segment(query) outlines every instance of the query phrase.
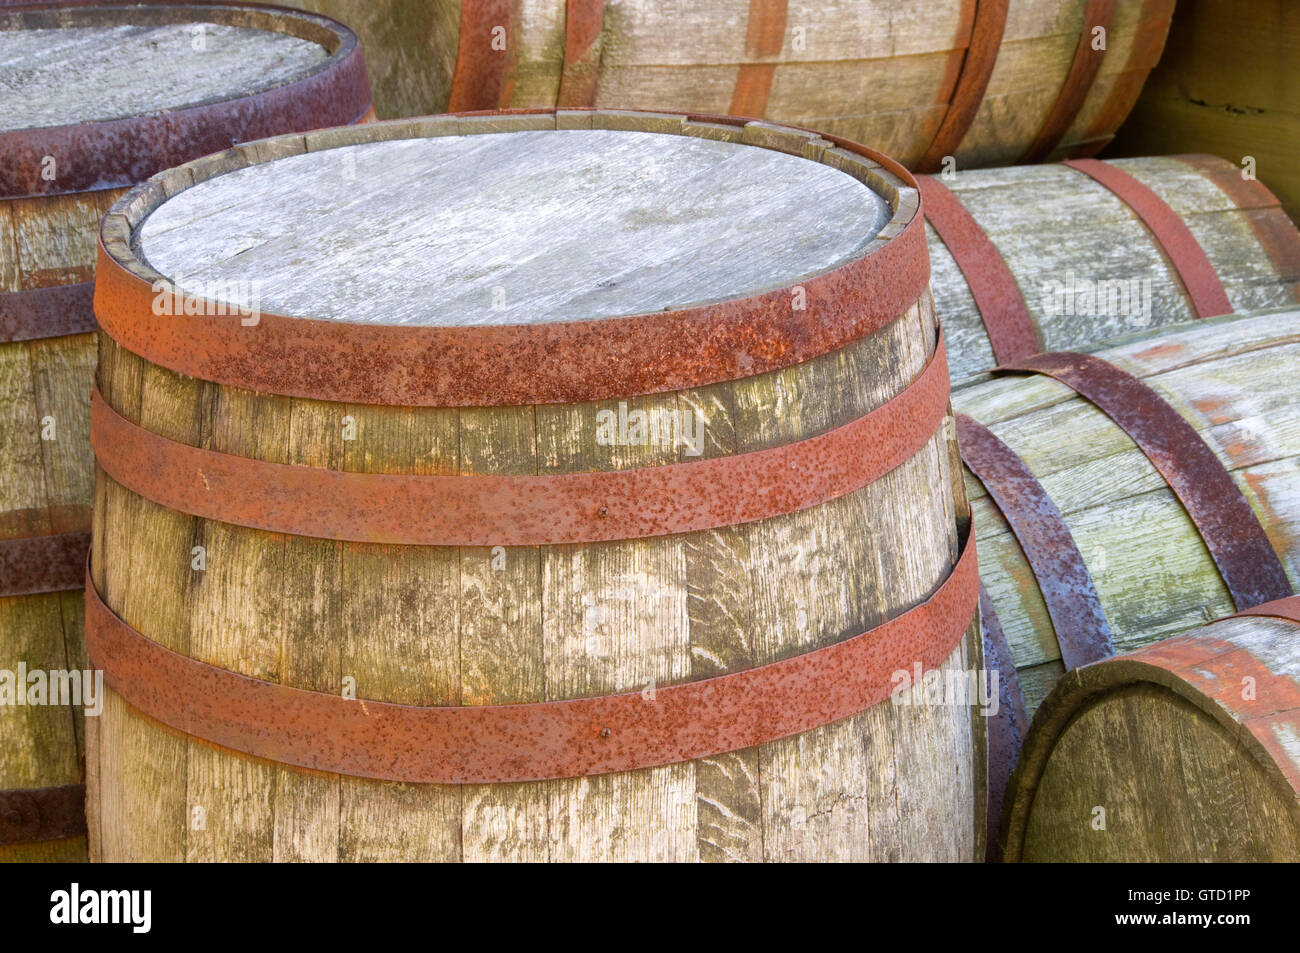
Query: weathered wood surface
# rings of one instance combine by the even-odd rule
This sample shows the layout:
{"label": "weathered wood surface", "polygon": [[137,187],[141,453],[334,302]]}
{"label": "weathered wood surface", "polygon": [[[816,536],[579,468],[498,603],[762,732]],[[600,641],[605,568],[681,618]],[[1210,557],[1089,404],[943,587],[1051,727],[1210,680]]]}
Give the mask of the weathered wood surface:
{"label": "weathered wood surface", "polygon": [[[95,362],[94,337],[88,334],[0,344],[0,539],[89,530],[94,468],[89,446],[89,395]],[[121,189],[42,198],[0,200],[0,292],[12,292],[92,280],[97,220],[122,193]],[[0,705],[0,790],[77,783],[82,780],[82,709]],[[0,597],[0,668],[13,672],[22,660],[31,671],[85,668],[81,593],[65,592],[31,596]],[[0,848],[0,860],[85,860],[85,837]]]}
{"label": "weathered wood surface", "polygon": [[0,130],[66,125],[156,113],[216,99],[232,99],[292,81],[326,58],[328,52],[319,44],[288,34],[197,20],[189,23],[76,26],[54,29],[0,29]]}
{"label": "weathered wood surface", "polygon": [[[954,406],[988,426],[1024,459],[1062,513],[1096,585],[1118,652],[1139,647],[1233,612],[1234,607],[1211,558],[1182,506],[1141,451],[1111,420],[1064,385],[1044,377],[1014,375],[962,389],[954,394]],[[1300,396],[1294,372],[1300,359],[1300,311],[1286,310],[1204,321],[1097,353],[1143,380],[1173,404],[1224,462],[1265,528],[1293,584],[1300,584]],[[1024,554],[980,482],[966,475],[975,518],[981,573],[1009,643],[1031,713],[1063,673],[1057,637]]]}
{"label": "weathered wood surface", "polygon": [[[946,576],[956,555],[956,524],[965,507],[945,428],[913,459],[869,487],[810,510],[714,531],[588,545],[488,548],[365,545],[276,535],[171,512],[102,477],[97,484],[94,580],[110,608],[168,648],[259,678],[330,692],[353,677],[358,697],[427,705],[523,702],[655,687],[746,668],[843,639],[916,603]],[[540,783],[456,786],[404,784],[304,772],[222,750],[157,726],[111,692],[91,750],[92,857],[100,859],[541,860],[972,859],[981,850],[983,745],[980,717],[961,705],[880,706],[804,735],[713,758],[638,771]],[[103,337],[99,382],[110,405],[154,432],[195,445],[282,462],[366,472],[547,474],[622,469],[693,459],[678,445],[603,446],[593,438],[596,414],[621,400],[514,408],[393,408],[257,395],[184,378],[147,363]],[[843,424],[887,400],[917,374],[933,344],[934,316],[928,294],[878,334],[801,365],[737,381],[627,400],[629,408],[699,411],[705,416],[703,455],[716,457],[781,445]],[[974,626],[943,669],[979,667]],[[192,569],[192,547],[205,546],[206,570]],[[355,421],[355,439],[344,439],[345,416]]]}
{"label": "weathered wood surface", "polygon": [[459,136],[379,142],[299,155],[234,171],[180,193],[145,221],[135,242],[143,258],[163,274],[198,286],[216,283],[218,301],[256,290],[262,311],[347,321],[421,325],[539,323],[642,313],[724,299],[801,280],[845,262],[876,236],[892,214],[883,198],[844,172],[791,155],[734,143],[642,132],[552,129],[519,132],[508,136]]}
{"label": "weathered wood surface", "polygon": [[1254,157],[1256,176],[1276,192],[1292,218],[1300,219],[1300,165],[1295,160],[1294,143],[1300,139],[1300,77],[1293,65],[1300,42],[1300,8],[1289,0],[1258,0],[1247,8],[1231,0],[1179,0],[1164,55],[1115,140],[1112,154],[1127,155],[1192,151],[1216,154],[1240,167],[1246,156]]}
{"label": "weathered wood surface", "polygon": [[[969,43],[975,4],[967,0],[929,2],[846,0],[808,4],[738,0],[686,3],[675,0],[607,0],[597,41],[597,91],[593,105],[613,108],[680,109],[771,118],[810,126],[871,145],[909,165],[921,158],[942,123]],[[1086,0],[1011,0],[1000,51],[979,110],[955,157],[959,167],[1015,162],[1034,140],[1057,100],[1083,26]],[[461,41],[461,0],[417,4],[404,0],[299,0],[292,5],[333,16],[358,32],[375,78],[376,110],[383,119],[446,111]],[[1059,151],[1105,140],[1123,120],[1160,53],[1173,5],[1172,0],[1118,0],[1097,76]],[[513,75],[496,107],[556,106],[565,54],[565,0],[514,0],[501,27]]]}
{"label": "weathered wood surface", "polygon": [[1297,745],[1300,702],[1300,627],[1278,618],[1244,617],[1222,620],[1137,653],[1076,670],[1046,700],[1036,718],[1009,793],[1011,804],[1006,831],[1006,859],[1027,861],[1216,862],[1300,860],[1300,749]]}
{"label": "weathered wood surface", "polygon": [[[1126,203],[1088,176],[1063,164],[962,172],[942,180],[982,228],[1013,275],[1045,350],[1093,349],[1126,336],[1194,320],[1196,316],[1177,273],[1151,233]],[[1206,156],[1118,159],[1112,163],[1154,191],[1186,224],[1219,277],[1234,311],[1248,312],[1300,301],[1300,233],[1277,204],[1261,194],[1230,195],[1221,186],[1238,171],[1229,163]],[[977,380],[997,363],[966,279],[935,230],[927,225],[936,306],[945,326],[954,386]]]}

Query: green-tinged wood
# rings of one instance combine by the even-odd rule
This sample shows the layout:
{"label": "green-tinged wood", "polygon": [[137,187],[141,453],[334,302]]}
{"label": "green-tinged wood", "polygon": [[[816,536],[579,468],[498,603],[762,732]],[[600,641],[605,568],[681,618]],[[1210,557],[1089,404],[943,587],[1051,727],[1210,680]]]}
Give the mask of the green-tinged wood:
{"label": "green-tinged wood", "polygon": [[1067,676],[1043,704],[1035,718],[1009,791],[1003,839],[1006,859],[1027,861],[1216,862],[1300,860],[1300,761],[1295,744],[1300,716],[1300,627],[1276,618],[1243,617],[1219,621],[1135,653],[1081,669]]}
{"label": "green-tinged wood", "polygon": [[1233,0],[1179,0],[1164,54],[1133,109],[1132,115],[1120,128],[1109,154],[1126,155],[1191,151],[1217,154],[1241,169],[1247,156],[1254,159],[1253,173],[1278,195],[1291,217],[1300,219],[1300,165],[1296,162],[1294,144],[1300,137],[1300,78],[1294,64],[1296,50],[1300,47],[1300,8],[1289,0],[1261,0],[1245,6]]}
{"label": "green-tinged wood", "polygon": [[[1228,592],[1185,510],[1141,451],[1108,417],[1063,385],[1043,376],[1011,375],[957,391],[955,408],[981,421],[1020,455],[1060,510],[1093,578],[1118,651],[1137,648],[1234,611]],[[1210,320],[1097,352],[1158,391],[1198,432],[1230,472],[1265,529],[1293,585],[1300,582],[1300,394],[1287,385],[1300,358],[1300,310],[1283,310]],[[967,485],[975,515],[981,574],[1006,635],[1032,713],[1061,674],[1058,640],[1033,574],[1020,547],[980,482],[968,474]]]}
{"label": "green-tinged wood", "polygon": [[[1125,202],[1087,175],[1063,165],[1038,166],[961,172],[941,180],[986,234],[1013,277],[1044,350],[1090,350],[1132,335],[1196,320],[1196,313],[1175,268],[1149,229]],[[1243,313],[1300,302],[1300,232],[1268,193],[1225,191],[1237,171],[1230,163],[1207,156],[1165,156],[1115,160],[1112,164],[1155,192],[1185,223],[1217,275],[1234,311]],[[997,363],[981,316],[961,268],[933,228],[927,227],[932,263],[932,285],[949,344],[952,379],[956,387],[979,379]]]}

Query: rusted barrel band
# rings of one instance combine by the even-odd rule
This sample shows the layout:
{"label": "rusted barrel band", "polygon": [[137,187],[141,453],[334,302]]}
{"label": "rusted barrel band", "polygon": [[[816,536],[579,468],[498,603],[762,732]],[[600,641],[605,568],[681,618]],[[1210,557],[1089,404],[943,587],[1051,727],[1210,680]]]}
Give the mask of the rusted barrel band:
{"label": "rusted barrel band", "polygon": [[97,328],[93,310],[93,282],[74,284],[0,293],[0,343],[6,343],[93,332]]}
{"label": "rusted barrel band", "polygon": [[355,699],[260,681],[177,654],[136,632],[103,604],[92,583],[87,591],[86,644],[93,666],[103,671],[106,683],[136,709],[170,727],[224,747],[285,764],[355,776],[424,783],[508,783],[629,771],[712,756],[812,730],[862,711],[890,696],[896,672],[937,668],[959,644],[975,612],[978,580],[973,542],[968,539],[952,573],[925,602],[864,633],[807,653],[731,674],[642,691],[558,701],[493,706],[419,707]]}
{"label": "rusted barrel band", "polygon": [[[427,327],[357,324],[264,314],[252,326],[216,305],[200,304],[202,314],[157,315],[153,282],[129,271],[100,245],[94,304],[100,328],[119,344],[150,362],[185,375],[253,391],[346,402],[400,406],[498,406],[591,401],[615,394],[629,396],[688,389],[786,367],[833,351],[883,328],[911,308],[926,292],[930,267],[921,215],[898,211],[900,232],[867,254],[789,287],[681,310],[598,320],[536,324]],[[859,146],[858,153],[911,181],[901,167]]]}
{"label": "rusted barrel band", "polygon": [[457,57],[449,97],[448,112],[492,110],[509,105],[513,85],[512,66],[519,47],[512,21],[512,0],[477,0],[461,4]]}
{"label": "rusted barrel band", "polygon": [[89,550],[91,535],[89,531],[0,540],[0,597],[8,597],[81,589],[84,563]]}
{"label": "rusted barrel band", "polygon": [[[1036,163],[1048,158],[1069,131],[1088,96],[1106,51],[1093,49],[1094,31],[1099,27],[1109,32],[1114,13],[1115,0],[1088,0],[1084,13],[1083,24],[1068,73],[1056,100],[1035,140],[1020,159],[1020,163]],[[1108,47],[1111,39],[1107,35],[1106,42]]]}
{"label": "rusted barrel band", "polygon": [[564,57],[557,100],[558,107],[592,107],[596,105],[599,80],[600,40],[603,24],[605,0],[566,0]]}
{"label": "rusted barrel band", "polygon": [[1113,638],[1094,583],[1063,516],[1035,476],[1016,453],[987,428],[965,414],[957,414],[958,441],[964,464],[979,478],[1002,513],[1025,554],[1051,618],[1061,652],[1062,661],[1067,670],[1114,655]]}
{"label": "rusted barrel band", "polygon": [[1232,309],[1220,280],[1205,252],[1183,220],[1152,190],[1135,178],[1113,165],[1093,159],[1071,159],[1062,163],[1093,178],[1123,201],[1142,221],[1174,268],[1187,293],[1196,316],[1202,318],[1231,313]]}
{"label": "rusted barrel band", "polygon": [[1002,364],[1038,353],[1042,348],[1019,286],[1002,256],[975,219],[950,190],[936,178],[918,174],[916,178],[921,194],[924,217],[936,231],[963,274],[981,317],[996,360]]}
{"label": "rusted barrel band", "polygon": [[83,783],[32,789],[0,790],[0,845],[19,845],[66,838],[86,834],[85,789]]}
{"label": "rusted barrel band", "polygon": [[[303,35],[336,45],[334,49],[316,68],[296,81],[249,95],[148,115],[70,125],[13,130],[0,134],[0,197],[51,195],[130,186],[160,171],[230,147],[233,142],[251,141],[282,133],[355,123],[370,108],[371,92],[359,45],[354,34],[328,18],[279,8],[251,7],[266,13],[268,29],[273,22],[303,24]],[[116,8],[83,7],[74,10],[42,9],[20,10],[1,15],[34,27],[100,22]],[[209,21],[223,10],[250,10],[216,3],[131,8],[133,17],[149,17],[172,23],[187,12]],[[43,159],[48,155],[56,158],[56,175],[51,182],[43,178]]]}
{"label": "rusted barrel band", "polygon": [[775,59],[783,51],[788,13],[788,0],[749,0],[744,48],[746,61],[738,67],[728,111],[733,115],[760,118],[765,115],[777,64]]}
{"label": "rusted barrel band", "polygon": [[982,582],[979,586],[979,602],[984,639],[985,670],[998,673],[998,710],[988,723],[988,776],[986,861],[997,861],[997,846],[1006,788],[1017,763],[1028,723],[1023,695],[1016,668],[999,619]]}
{"label": "rusted barrel band", "polygon": [[1164,478],[1194,523],[1239,610],[1292,595],[1292,588],[1265,531],[1227,469],[1193,427],[1150,386],[1099,357],[1068,352],[1050,352],[1013,363],[998,370],[1035,372],[1048,375],[1066,384],[1103,411],[1130,436]]}
{"label": "rusted barrel band", "polygon": [[1283,619],[1300,625],[1300,596],[1290,596],[1285,598],[1275,600],[1234,613],[1232,617],[1251,616],[1262,616]]}
{"label": "rusted barrel band", "polygon": [[860,418],[823,434],[765,450],[675,464],[615,471],[544,475],[405,475],[347,472],[266,462],[194,447],[161,437],[116,414],[97,391],[92,394],[91,440],[97,461],[108,476],[131,491],[162,506],[201,517],[281,533],[349,541],[426,545],[540,545],[651,537],[734,525],[805,509],[860,489],[916,455],[935,434],[945,417],[949,389],[942,339],[921,373],[895,397]]}
{"label": "rusted barrel band", "polygon": [[976,0],[977,4],[968,46],[944,117],[934,138],[915,168],[925,172],[938,172],[944,156],[954,155],[974,120],[983,101],[989,79],[996,63],[1005,29],[1009,0]]}

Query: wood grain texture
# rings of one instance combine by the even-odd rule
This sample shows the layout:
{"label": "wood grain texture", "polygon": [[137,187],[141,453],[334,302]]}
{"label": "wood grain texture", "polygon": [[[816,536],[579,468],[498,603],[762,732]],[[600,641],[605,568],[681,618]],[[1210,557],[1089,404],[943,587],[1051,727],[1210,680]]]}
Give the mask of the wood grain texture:
{"label": "wood grain texture", "polygon": [[[787,657],[852,636],[925,599],[947,575],[957,556],[957,522],[965,513],[947,427],[913,459],[864,489],[811,509],[725,529],[657,538],[537,547],[376,546],[288,537],[165,511],[100,475],[94,540],[96,583],[111,608],[147,636],[168,625],[167,645],[206,661],[268,681],[420,705],[493,704],[655,689]],[[978,851],[984,751],[979,715],[966,705],[883,705],[804,735],[713,758],[618,774],[509,785],[413,785],[322,775],[273,765],[169,732],[115,700],[93,740],[91,780],[99,858],[382,860],[622,860],[973,859]],[[362,472],[555,474],[627,469],[730,454],[782,445],[841,426],[892,398],[919,373],[937,339],[929,294],[881,331],[830,354],[775,372],[680,392],[561,405],[464,409],[355,406],[242,393],[172,374],[101,338],[101,388],[113,408],[161,434],[223,452]],[[596,438],[600,411],[634,410],[703,413],[700,445],[675,440],[608,444]],[[963,670],[980,663],[974,629],[943,666]],[[194,545],[206,547],[205,569],[190,568]]]}
{"label": "wood grain texture", "polygon": [[[955,407],[987,425],[1024,459],[1063,514],[1096,585],[1118,651],[1125,651],[1178,633],[1234,610],[1225,587],[1185,511],[1154,468],[1128,437],[1105,416],[1065,386],[1041,377],[1013,375],[963,389],[954,394]],[[1263,525],[1293,584],[1300,583],[1300,400],[1294,387],[1277,385],[1291,380],[1300,352],[1300,311],[1282,310],[1248,316],[1220,318],[1145,337],[1098,353],[1156,389],[1192,424],[1227,467]],[[1008,639],[1031,713],[1061,675],[1059,646],[1036,582],[1013,535],[978,481],[968,476],[967,484],[975,514],[982,577]]]}
{"label": "wood grain texture", "polygon": [[[942,180],[985,232],[1012,274],[1045,350],[1089,350],[1128,336],[1192,321],[1196,315],[1176,271],[1149,230],[1123,201],[1087,176],[1061,164],[963,172]],[[1247,312],[1296,303],[1300,290],[1300,234],[1276,204],[1261,195],[1229,196],[1215,179],[1235,173],[1230,164],[1205,157],[1152,157],[1116,160],[1113,164],[1153,190],[1186,224],[1219,277],[1234,311]],[[982,320],[961,269],[934,229],[927,226],[932,265],[932,287],[948,340],[951,374],[955,387],[978,380],[996,364]]]}
{"label": "wood grain texture", "polygon": [[80,26],[51,29],[0,29],[0,130],[66,125],[149,114],[214,100],[237,98],[294,80],[328,57],[324,46],[287,34],[198,20],[182,24]]}
{"label": "wood grain texture", "polygon": [[1247,617],[1222,620],[1140,652],[1084,668],[1071,675],[1045,702],[1027,740],[1024,757],[1011,786],[1013,803],[1005,833],[1008,859],[1035,861],[1157,861],[1188,862],[1295,861],[1300,858],[1299,749],[1296,744],[1300,712],[1300,659],[1294,623],[1272,618]]}
{"label": "wood grain texture", "polygon": [[1245,155],[1256,159],[1256,176],[1276,193],[1291,218],[1300,218],[1300,171],[1295,160],[1293,145],[1300,133],[1300,81],[1293,66],[1294,53],[1300,42],[1300,9],[1285,0],[1263,0],[1250,6],[1248,16],[1233,0],[1180,0],[1163,57],[1137,100],[1130,120],[1121,126],[1109,155],[1131,155],[1178,152],[1207,152],[1221,157],[1240,168]]}
{"label": "wood grain texture", "polygon": [[215,283],[218,299],[237,303],[245,290],[266,312],[356,322],[421,325],[526,324],[643,313],[738,296],[750,290],[793,283],[844,263],[874,237],[892,214],[882,198],[845,172],[791,155],[734,143],[633,131],[552,129],[493,136],[458,136],[378,142],[298,155],[249,167],[202,182],[174,197],[143,223],[135,246],[149,265],[198,289]]}
{"label": "wood grain texture", "polygon": [[[680,0],[608,0],[604,5],[595,105],[612,108],[681,109],[715,113],[735,112],[801,124],[864,142],[910,165],[923,155],[942,123],[970,36],[972,4],[967,0],[947,0],[918,4],[904,0],[753,3],[749,0],[685,3]],[[1004,40],[980,110],[955,157],[961,168],[1012,162],[1032,142],[1057,97],[1078,41],[1086,0],[1014,0],[1009,5]],[[460,0],[435,0],[414,11],[409,0],[302,0],[294,5],[335,16],[359,33],[376,85],[376,110],[384,119],[446,110],[459,35]],[[1145,76],[1160,55],[1173,0],[1119,0],[1097,78],[1062,144],[1064,150],[1109,136],[1128,111]],[[515,59],[507,106],[556,106],[563,65],[565,0],[515,0],[505,27]]]}

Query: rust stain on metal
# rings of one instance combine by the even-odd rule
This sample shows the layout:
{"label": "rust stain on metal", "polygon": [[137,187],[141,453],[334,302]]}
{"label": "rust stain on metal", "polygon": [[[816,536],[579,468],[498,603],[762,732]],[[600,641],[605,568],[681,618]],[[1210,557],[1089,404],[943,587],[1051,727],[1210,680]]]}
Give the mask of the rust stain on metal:
{"label": "rust stain on metal", "polygon": [[1060,646],[1062,661],[1068,670],[1114,655],[1113,639],[1092,578],[1062,514],[1020,457],[987,428],[965,414],[957,414],[958,440],[964,464],[979,478],[1001,511],[1026,556],[1048,610]]}
{"label": "rust stain on metal", "polygon": [[[233,142],[251,141],[282,133],[355,123],[370,109],[371,93],[359,43],[350,31],[324,18],[312,17],[313,25],[329,24],[339,46],[316,69],[294,82],[235,99],[200,104],[161,113],[72,125],[14,130],[0,134],[0,197],[40,196],[122,187],[142,181],[159,171],[230,147]],[[77,10],[37,9],[14,14],[35,27],[75,25],[81,15]],[[58,156],[60,173],[54,182],[42,179],[42,156]],[[176,8],[127,8],[135,16],[178,16]],[[221,5],[188,7],[199,19],[220,15]],[[285,22],[305,16],[296,11],[276,10]]]}
{"label": "rust stain on metal", "polygon": [[[1109,32],[1115,11],[1115,0],[1087,0],[1081,30],[1070,67],[1058,96],[1037,137],[1021,158],[1020,163],[1037,163],[1047,158],[1066,135],[1087,98],[1105,55],[1105,49],[1093,49],[1094,33],[1098,28]],[[1107,35],[1106,44],[1113,39]]]}
{"label": "rust stain on metal", "polygon": [[[508,74],[512,58],[512,50],[517,48],[511,0],[479,0],[461,5],[457,57],[449,97],[448,112],[491,110],[507,105],[509,101],[508,89],[512,84]],[[498,46],[504,42],[504,48],[494,48],[494,43]]]}
{"label": "rust stain on metal", "polygon": [[82,569],[90,547],[91,532],[87,531],[0,540],[0,597],[5,597],[74,590],[82,588]]}
{"label": "rust stain on metal", "polygon": [[988,752],[987,841],[986,862],[997,861],[999,832],[1006,789],[1017,762],[1024,737],[1029,724],[1016,668],[1000,622],[983,583],[978,586],[979,603],[984,639],[986,671],[999,673],[999,702],[997,714],[988,722]]}
{"label": "rust stain on metal", "polygon": [[600,51],[600,40],[603,24],[605,0],[566,0],[564,59],[557,101],[557,106],[566,108],[578,106],[591,107],[596,105],[599,79]]}
{"label": "rust stain on metal", "polygon": [[1232,308],[1221,282],[1208,257],[1184,221],[1152,190],[1138,180],[1114,166],[1094,159],[1070,159],[1063,163],[1094,179],[1122,200],[1140,218],[1175,269],[1186,291],[1196,316],[1202,318],[1232,313]]}
{"label": "rust stain on metal", "polygon": [[1205,543],[1239,610],[1293,594],[1291,584],[1262,526],[1226,468],[1193,427],[1153,389],[1134,376],[1097,357],[1069,352],[1050,352],[1006,365],[998,370],[1042,373],[1063,382],[1095,405],[1129,435],[1164,478],[1189,515]]}
{"label": "rust stain on metal", "polygon": [[706,757],[797,734],[848,717],[888,698],[894,686],[893,674],[920,661],[926,670],[938,667],[960,642],[976,611],[978,579],[973,541],[968,538],[952,572],[928,600],[875,628],[831,646],[741,672],[658,688],[652,700],[637,692],[537,703],[489,706],[419,707],[349,699],[257,680],[174,653],[129,627],[102,602],[92,583],[87,591],[86,636],[91,663],[105,672],[105,682],[136,709],[170,727],[223,747],[286,764],[356,776],[426,783],[490,783],[532,781],[634,770]]}
{"label": "rust stain on metal", "polygon": [[916,165],[917,170],[929,173],[938,171],[943,158],[956,152],[977,115],[998,56],[1005,29],[1009,0],[976,0],[977,4],[968,45],[961,60],[960,70],[943,119],[932,142]]}
{"label": "rust stain on metal", "polygon": [[93,282],[80,283],[0,293],[0,342],[14,342],[93,332],[97,327],[93,311]]}
{"label": "rust stain on metal", "polygon": [[[152,283],[131,273],[100,245],[94,307],[102,330],[132,353],[181,374],[254,391],[345,402],[402,406],[496,406],[583,402],[613,395],[632,396],[693,388],[787,367],[840,348],[893,322],[926,292],[930,266],[922,217],[915,214],[897,235],[865,255],[798,283],[804,308],[794,308],[796,285],[703,306],[610,319],[527,325],[475,325],[452,327],[419,327],[352,324],[263,314],[255,327],[242,326],[240,317],[204,307],[205,315],[154,315]],[[913,180],[900,166],[872,151],[832,136],[824,137],[893,171],[906,185]],[[513,111],[501,115],[553,113],[552,109]],[[528,368],[528,373],[502,374],[507,367]]]}
{"label": "rust stain on metal", "polygon": [[952,192],[937,179],[924,175],[916,177],[922,198],[922,211],[953,257],[966,280],[982,319],[996,360],[1003,363],[1038,353],[1042,348],[1019,287],[1008,266],[985,232]]}
{"label": "rust stain on metal", "polygon": [[948,401],[949,382],[942,337],[921,373],[896,396],[861,418],[817,436],[766,450],[669,465],[600,472],[548,475],[412,475],[356,473],[266,462],[189,446],[153,434],[116,413],[97,391],[92,395],[91,439],[98,463],[111,478],[149,500],[194,515],[275,532],[355,541],[439,545],[536,545],[648,537],[734,525],[812,507],[859,489],[919,453],[941,425]]}
{"label": "rust stain on metal", "polygon": [[0,845],[28,844],[86,834],[86,821],[84,803],[86,788],[81,784],[29,789],[0,790]]}

